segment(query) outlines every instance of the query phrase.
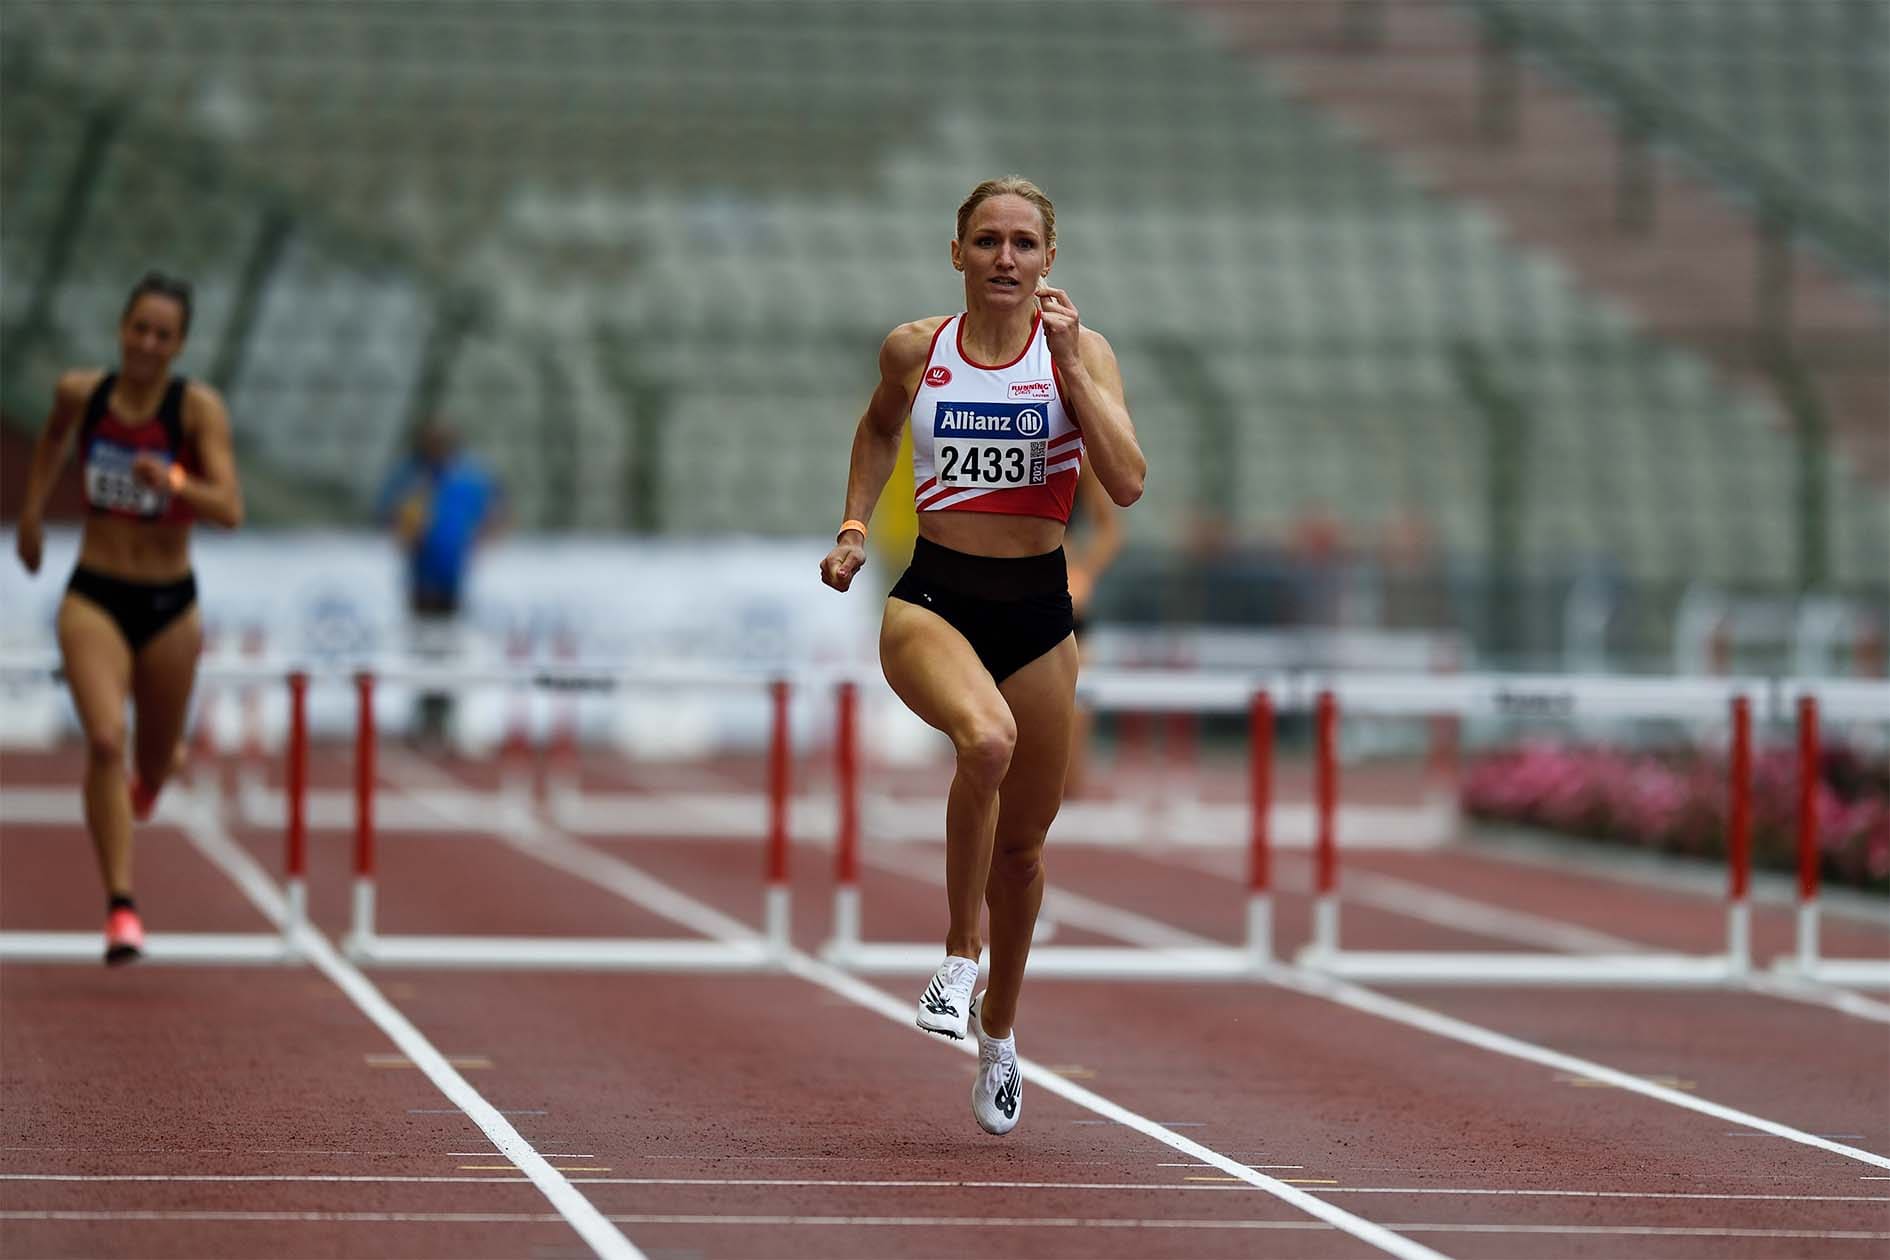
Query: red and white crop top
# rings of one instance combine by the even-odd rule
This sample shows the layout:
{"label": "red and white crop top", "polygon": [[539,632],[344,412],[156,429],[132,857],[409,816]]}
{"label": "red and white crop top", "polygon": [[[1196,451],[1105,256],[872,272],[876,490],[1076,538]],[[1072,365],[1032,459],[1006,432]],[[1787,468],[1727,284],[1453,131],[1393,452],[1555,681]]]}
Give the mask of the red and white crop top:
{"label": "red and white crop top", "polygon": [[137,456],[146,452],[168,462],[181,463],[190,473],[199,471],[187,450],[183,427],[183,408],[187,381],[180,376],[171,380],[153,419],[129,424],[110,413],[110,400],[117,374],[108,373],[89,396],[80,429],[78,446],[85,502],[91,513],[160,523],[187,523],[195,518],[191,509],[163,488],[142,485],[131,470]]}
{"label": "red and white crop top", "polygon": [[986,366],[966,357],[961,341],[964,314],[947,319],[937,330],[910,413],[913,440],[916,508],[920,511],[962,510],[1037,516],[1068,522],[1083,455],[1082,435],[1065,406],[1040,317],[1035,320],[1022,355],[1006,365]]}

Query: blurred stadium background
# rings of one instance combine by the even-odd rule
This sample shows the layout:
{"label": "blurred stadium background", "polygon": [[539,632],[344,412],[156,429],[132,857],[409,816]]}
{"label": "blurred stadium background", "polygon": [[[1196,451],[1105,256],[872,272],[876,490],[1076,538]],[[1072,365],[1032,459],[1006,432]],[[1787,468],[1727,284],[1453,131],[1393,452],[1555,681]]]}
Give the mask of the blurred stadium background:
{"label": "blurred stadium background", "polygon": [[370,528],[374,492],[419,417],[443,412],[505,476],[519,537],[629,540],[654,552],[716,536],[788,540],[808,586],[841,500],[848,444],[886,328],[960,303],[945,251],[955,205],[979,178],[1022,171],[1058,202],[1061,281],[1117,348],[1152,473],[1121,563],[1097,593],[1100,620],[1119,626],[1415,632],[1462,645],[1462,666],[1882,673],[1890,586],[1890,8],[1878,0],[1184,0],[229,3],[0,2],[0,382],[9,519],[58,368],[113,360],[118,309],[133,278],[156,265],[197,281],[199,310],[183,366],[229,396],[255,534]]}

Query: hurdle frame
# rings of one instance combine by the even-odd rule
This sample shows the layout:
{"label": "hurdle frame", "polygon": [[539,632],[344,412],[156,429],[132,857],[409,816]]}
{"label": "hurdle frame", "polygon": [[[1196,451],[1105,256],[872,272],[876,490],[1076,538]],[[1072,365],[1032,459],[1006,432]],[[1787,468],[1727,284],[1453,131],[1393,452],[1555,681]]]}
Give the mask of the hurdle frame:
{"label": "hurdle frame", "polygon": [[[284,918],[276,931],[223,933],[155,931],[147,934],[139,965],[276,965],[302,962],[299,939],[307,923],[307,832],[305,806],[307,763],[307,693],[311,675],[304,669],[273,670],[256,658],[237,666],[206,666],[199,678],[208,683],[257,687],[281,680],[289,693],[289,732],[284,748]],[[0,962],[101,964],[101,937],[97,932],[0,930]],[[56,662],[29,664],[0,663],[0,677],[63,683],[63,667]],[[185,792],[188,809],[215,812],[220,806],[219,792],[179,786],[173,792]],[[209,713],[200,703],[195,719],[200,723],[209,720]],[[188,830],[188,819],[175,824]]]}
{"label": "hurdle frame", "polygon": [[1788,679],[1780,683],[1780,703],[1795,723],[1797,762],[1797,894],[1794,954],[1775,960],[1772,970],[1777,975],[1834,985],[1890,989],[1890,958],[1825,957],[1821,950],[1821,862],[1817,794],[1821,748],[1821,720],[1827,716],[1882,723],[1890,720],[1890,685],[1852,680],[1822,680]]}
{"label": "hurdle frame", "polygon": [[[1317,727],[1321,819],[1312,940],[1297,953],[1295,962],[1309,970],[1361,983],[1499,983],[1682,986],[1714,986],[1740,983],[1752,975],[1750,916],[1751,746],[1754,709],[1776,710],[1777,694],[1773,681],[1755,678],[1647,679],[1612,676],[1459,675],[1443,679],[1331,676],[1310,680],[1320,718]],[[1585,716],[1717,719],[1723,712],[1729,731],[1726,947],[1720,953],[1698,954],[1659,951],[1578,955],[1509,951],[1361,951],[1344,949],[1340,943],[1336,811],[1336,717],[1340,711],[1385,716],[1541,716],[1567,719]]]}
{"label": "hurdle frame", "polygon": [[[1247,939],[1239,945],[1192,947],[1033,945],[1030,958],[1031,975],[1047,978],[1241,980],[1262,977],[1275,963],[1272,939],[1270,830],[1275,694],[1285,686],[1277,675],[1200,674],[1191,671],[1151,671],[1100,674],[1079,682],[1079,693],[1098,707],[1156,715],[1246,714],[1249,722],[1249,857],[1245,914]],[[879,942],[862,940],[859,885],[860,781],[857,731],[858,683],[843,679],[835,686],[837,816],[833,934],[819,952],[828,963],[861,974],[906,974],[931,972],[942,959],[942,946],[935,943]]]}
{"label": "hurdle frame", "polygon": [[[389,667],[360,669],[353,674],[357,711],[354,777],[355,815],[351,922],[341,944],[347,957],[365,966],[535,968],[661,972],[752,972],[780,970],[790,952],[790,921],[788,799],[792,769],[790,713],[794,686],[788,677],[698,673],[637,674],[629,671],[585,668],[565,661],[535,668],[527,678],[518,673]],[[377,781],[373,707],[377,680],[461,685],[488,683],[545,687],[564,692],[683,687],[764,690],[771,706],[762,930],[749,937],[725,939],[557,937],[391,934],[378,931],[378,855],[372,803]],[[502,783],[495,804],[507,819],[495,831],[514,825],[538,825],[532,797]]]}

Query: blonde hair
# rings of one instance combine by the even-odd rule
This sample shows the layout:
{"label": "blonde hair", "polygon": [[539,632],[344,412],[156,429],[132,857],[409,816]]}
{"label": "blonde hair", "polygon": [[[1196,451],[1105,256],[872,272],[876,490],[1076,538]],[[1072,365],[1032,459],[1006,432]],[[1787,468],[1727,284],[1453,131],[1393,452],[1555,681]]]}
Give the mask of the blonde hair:
{"label": "blonde hair", "polygon": [[980,204],[994,196],[1013,195],[1023,198],[1037,209],[1044,224],[1045,245],[1051,246],[1056,244],[1055,213],[1054,206],[1042,190],[1029,180],[1019,175],[1009,175],[1001,178],[986,180],[975,187],[958,209],[956,221],[956,237],[961,241],[965,238],[971,216]]}

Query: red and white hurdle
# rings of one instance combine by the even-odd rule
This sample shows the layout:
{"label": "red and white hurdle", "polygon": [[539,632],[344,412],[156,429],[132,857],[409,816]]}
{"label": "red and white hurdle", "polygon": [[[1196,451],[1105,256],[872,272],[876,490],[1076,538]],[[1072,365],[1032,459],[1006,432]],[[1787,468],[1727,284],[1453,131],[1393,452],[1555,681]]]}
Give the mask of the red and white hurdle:
{"label": "red and white hurdle", "polygon": [[[1072,946],[1037,943],[1030,952],[1032,975],[1069,978],[1236,979],[1260,975],[1273,963],[1270,834],[1274,702],[1269,683],[1245,677],[1166,671],[1098,674],[1084,682],[1084,694],[1099,710],[1112,708],[1150,715],[1246,714],[1249,721],[1250,816],[1245,944],[1221,947]],[[836,775],[838,791],[833,932],[821,955],[835,965],[865,973],[911,973],[931,971],[938,963],[941,948],[937,942],[874,942],[861,939],[860,890],[860,763],[857,684],[843,680],[836,689]]]}
{"label": "red and white hurdle", "polygon": [[[1749,875],[1751,696],[1765,685],[1750,681],[1457,675],[1432,678],[1367,677],[1314,679],[1317,803],[1320,819],[1315,870],[1313,937],[1295,959],[1303,966],[1350,980],[1387,983],[1472,983],[1712,985],[1738,980],[1750,972],[1748,891]],[[1651,952],[1576,955],[1536,952],[1475,951],[1347,950],[1340,943],[1339,838],[1336,814],[1339,769],[1338,720],[1341,714],[1383,717],[1520,716],[1564,720],[1580,716],[1713,718],[1724,713],[1730,719],[1732,758],[1726,951],[1702,955]]]}
{"label": "red and white hurdle", "polygon": [[[287,687],[289,731],[283,746],[284,915],[276,931],[217,933],[153,931],[146,936],[144,962],[152,964],[274,964],[298,961],[301,955],[298,939],[307,922],[307,821],[304,808],[307,767],[307,672],[281,670],[254,656],[241,665],[207,664],[199,678],[213,688],[240,688],[260,696],[262,688],[273,683]],[[0,961],[100,963],[103,938],[97,931],[0,931]],[[221,796],[213,787],[173,782],[159,799],[159,820],[191,831],[215,825]],[[24,797],[20,809],[9,799],[8,820],[83,823],[78,790],[72,788],[23,790],[9,785],[8,797]],[[63,677],[57,664],[0,663],[0,675],[60,685]],[[199,709],[198,723],[210,721],[208,709]]]}
{"label": "red and white hurdle", "polygon": [[1821,955],[1820,929],[1821,841],[1817,799],[1820,770],[1822,717],[1882,724],[1890,719],[1890,685],[1847,680],[1787,685],[1781,703],[1789,705],[1796,724],[1797,774],[1797,899],[1795,954],[1774,963],[1775,972],[1830,984],[1890,989],[1890,958],[1826,958]]}
{"label": "red and white hurdle", "polygon": [[[361,963],[421,967],[530,967],[653,971],[750,971],[776,968],[789,947],[789,815],[792,756],[790,717],[792,685],[788,679],[729,674],[656,675],[578,668],[563,662],[530,673],[391,668],[354,674],[359,728],[355,740],[352,922],[343,944],[347,954]],[[665,939],[388,934],[378,927],[378,841],[374,807],[378,776],[373,710],[377,681],[466,685],[544,686],[560,692],[679,688],[757,691],[767,696],[770,708],[762,931],[711,939]],[[529,838],[535,854],[591,865],[603,859],[557,836],[554,828],[536,815],[531,797],[502,788],[496,800],[481,800],[478,826],[499,834]]]}

